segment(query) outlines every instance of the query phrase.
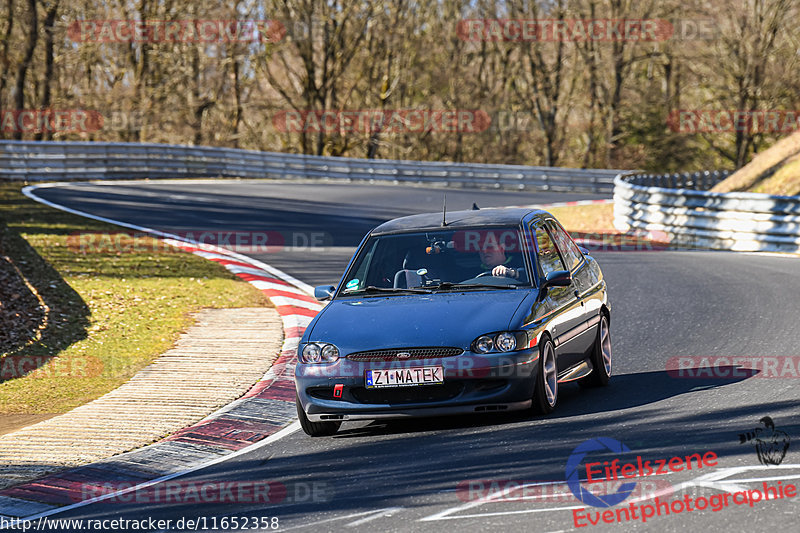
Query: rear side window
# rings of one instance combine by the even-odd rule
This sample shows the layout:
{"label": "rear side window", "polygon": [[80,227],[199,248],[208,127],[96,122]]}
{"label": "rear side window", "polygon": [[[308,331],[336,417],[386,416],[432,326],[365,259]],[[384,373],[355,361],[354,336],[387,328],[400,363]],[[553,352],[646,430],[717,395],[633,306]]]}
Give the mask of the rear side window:
{"label": "rear side window", "polygon": [[572,271],[578,266],[582,259],[582,254],[570,237],[559,225],[549,221],[548,226],[554,241],[560,252],[563,259],[568,265],[567,270]]}
{"label": "rear side window", "polygon": [[543,275],[545,276],[552,272],[566,270],[556,247],[548,232],[543,225],[538,225],[535,229],[538,262]]}

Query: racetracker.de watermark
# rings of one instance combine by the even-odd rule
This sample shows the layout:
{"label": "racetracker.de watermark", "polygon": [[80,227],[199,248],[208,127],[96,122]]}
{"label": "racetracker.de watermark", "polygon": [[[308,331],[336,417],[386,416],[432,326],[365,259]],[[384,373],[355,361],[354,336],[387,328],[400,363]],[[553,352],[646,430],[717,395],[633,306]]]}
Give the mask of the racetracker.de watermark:
{"label": "racetracker.de watermark", "polygon": [[287,482],[259,480],[255,481],[183,481],[173,480],[153,485],[141,486],[131,482],[103,482],[82,484],[79,491],[72,493],[72,497],[76,502],[102,497],[104,504],[156,503],[161,504],[267,504],[290,503],[322,503],[331,501],[333,494],[332,488],[327,482]]}
{"label": "racetracker.de watermark", "polygon": [[458,37],[464,41],[519,42],[585,42],[589,41],[602,42],[626,41],[643,42],[653,42],[671,40],[709,40],[715,38],[718,32],[717,23],[711,19],[680,19],[671,21],[664,19],[599,19],[465,19],[458,22],[456,29]]}
{"label": "racetracker.de watermark", "polygon": [[54,134],[106,132],[135,131],[145,126],[145,116],[143,112],[136,110],[113,110],[101,112],[96,110],[84,109],[28,109],[26,110],[0,110],[0,127],[3,133],[9,134],[17,132],[27,134],[47,133]]}
{"label": "racetracker.de watermark", "polygon": [[[597,232],[570,232],[572,239],[590,253],[599,252],[654,251],[665,251],[671,248],[669,236],[665,232],[651,231],[641,234],[635,232],[625,233],[617,231],[599,231]],[[520,241],[519,236],[516,230],[459,230],[454,232],[449,242],[437,242],[428,253],[439,253],[445,250],[451,250],[462,253],[474,253],[491,248],[499,247],[510,253],[527,251],[536,249],[532,242]]]}
{"label": "racetracker.de watermark", "polygon": [[[271,253],[315,250],[322,251],[333,244],[333,237],[327,232],[273,231],[261,231],[239,230],[231,231],[209,230],[174,232],[172,235],[182,240],[202,246],[214,246],[241,253]],[[130,231],[118,232],[75,232],[67,237],[67,246],[72,252],[84,254],[95,253],[111,254],[134,253],[176,253],[181,251],[165,241],[158,239],[147,233]]]}
{"label": "racetracker.de watermark", "polygon": [[[459,481],[456,490],[459,500],[466,502],[478,501],[505,502],[519,502],[523,501],[534,502],[563,503],[574,504],[578,501],[566,481],[562,480],[481,479]],[[665,479],[646,479],[642,478],[630,495],[636,499],[651,499],[657,495],[670,494],[674,492],[673,486]],[[592,494],[599,497],[617,492],[623,482],[618,480],[607,480],[593,483],[589,488]]]}
{"label": "racetracker.de watermark", "polygon": [[728,379],[751,378],[780,379],[800,379],[800,356],[680,356],[668,358],[666,365],[666,371],[670,377],[680,379]]}
{"label": "racetracker.de watermark", "polygon": [[733,132],[772,133],[788,133],[800,129],[800,110],[728,110],[696,109],[694,110],[674,110],[667,116],[667,125],[672,131],[680,133],[710,133]]}
{"label": "racetracker.de watermark", "polygon": [[266,20],[194,19],[190,20],[75,20],[67,28],[67,36],[76,43],[174,43],[178,42],[193,43],[248,43],[263,42],[274,43],[280,41],[286,33],[286,28],[278,20]]}
{"label": "racetracker.de watermark", "polygon": [[429,132],[478,133],[487,130],[492,122],[488,113],[482,110],[390,109],[367,109],[365,110],[308,110],[280,111],[273,116],[272,121],[276,131],[292,133],[319,132],[328,133],[425,133]]}
{"label": "racetracker.de watermark", "polygon": [[81,133],[98,131],[103,128],[104,118],[98,111],[79,109],[27,109],[23,110],[0,110],[0,127],[3,133]]}
{"label": "racetracker.de watermark", "polygon": [[98,357],[88,356],[73,358],[9,355],[0,359],[0,382],[25,377],[40,379],[54,379],[58,378],[83,379],[97,377],[103,373],[105,365]]}

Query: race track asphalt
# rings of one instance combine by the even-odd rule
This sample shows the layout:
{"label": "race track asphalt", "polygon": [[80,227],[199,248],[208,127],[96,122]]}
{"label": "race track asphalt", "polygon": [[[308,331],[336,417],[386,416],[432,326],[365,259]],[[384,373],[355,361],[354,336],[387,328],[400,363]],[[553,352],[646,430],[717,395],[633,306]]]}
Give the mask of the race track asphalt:
{"label": "race track asphalt", "polygon": [[[608,282],[613,305],[614,376],[608,388],[584,390],[573,384],[561,386],[558,409],[547,418],[516,414],[384,422],[349,422],[332,438],[310,438],[300,432],[180,479],[184,483],[277,483],[275,503],[250,503],[245,496],[235,503],[198,503],[194,501],[104,502],[61,513],[53,518],[140,518],[172,519],[205,517],[208,527],[219,520],[223,517],[279,517],[280,530],[427,531],[567,531],[575,528],[573,512],[583,508],[563,487],[567,459],[579,443],[602,436],[623,442],[632,452],[624,457],[651,461],[712,451],[719,457],[717,466],[673,473],[641,482],[631,498],[612,511],[658,488],[668,501],[688,495],[705,497],[769,484],[800,484],[800,390],[797,372],[800,306],[800,263],[797,258],[717,252],[595,252]],[[252,181],[150,182],[134,184],[77,184],[37,191],[44,199],[93,214],[171,232],[224,231],[279,232],[281,236],[323,234],[324,249],[294,249],[251,255],[312,285],[337,282],[354,248],[369,228],[396,216],[440,210],[444,190],[418,187]],[[676,514],[625,523],[592,525],[583,517],[584,531],[633,530],[782,531],[795,522],[799,509],[797,497]],[[794,355],[795,372],[772,378],[758,374],[727,379],[713,376],[678,379],[665,371],[670,358],[687,356],[772,358]],[[591,195],[447,189],[448,209],[546,203],[595,198]],[[738,435],[753,430],[766,415],[793,440],[780,466],[761,466],[752,443],[741,444]],[[500,497],[480,500],[488,488],[513,488],[515,482],[529,485]],[[588,507],[589,513],[607,509]]]}

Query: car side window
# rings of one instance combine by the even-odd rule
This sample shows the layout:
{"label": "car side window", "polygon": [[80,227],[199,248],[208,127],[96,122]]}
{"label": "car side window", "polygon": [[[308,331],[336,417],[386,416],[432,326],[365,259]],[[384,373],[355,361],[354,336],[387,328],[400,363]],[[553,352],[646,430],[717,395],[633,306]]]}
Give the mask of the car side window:
{"label": "car side window", "polygon": [[570,237],[559,225],[549,221],[548,228],[562,257],[568,266],[567,270],[571,271],[575,269],[582,260],[582,254]]}
{"label": "car side window", "polygon": [[537,252],[538,262],[544,276],[552,272],[566,270],[556,247],[547,230],[543,225],[539,225],[535,229]]}
{"label": "car side window", "polygon": [[365,254],[365,258],[362,262],[359,268],[351,279],[346,281],[345,286],[346,290],[355,290],[363,288],[365,286],[372,284],[380,285],[374,280],[366,280],[367,272],[370,272],[370,266],[375,258],[377,246],[380,241],[376,240]]}

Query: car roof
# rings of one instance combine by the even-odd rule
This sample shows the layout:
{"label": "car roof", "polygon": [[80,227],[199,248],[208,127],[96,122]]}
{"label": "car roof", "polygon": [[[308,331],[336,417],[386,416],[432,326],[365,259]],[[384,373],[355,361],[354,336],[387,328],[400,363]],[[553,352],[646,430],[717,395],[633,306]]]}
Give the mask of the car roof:
{"label": "car roof", "polygon": [[446,226],[442,227],[442,212],[418,214],[394,219],[386,222],[371,231],[371,235],[406,232],[417,230],[425,230],[430,231],[448,229],[518,225],[529,215],[547,215],[545,211],[537,209],[525,208],[484,208],[486,209],[453,211],[446,213]]}

